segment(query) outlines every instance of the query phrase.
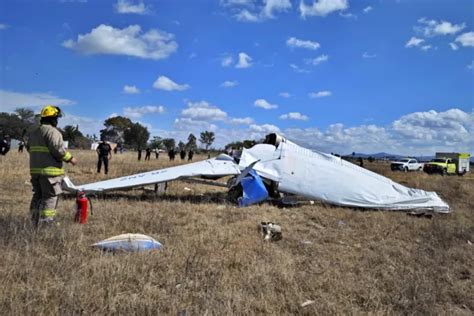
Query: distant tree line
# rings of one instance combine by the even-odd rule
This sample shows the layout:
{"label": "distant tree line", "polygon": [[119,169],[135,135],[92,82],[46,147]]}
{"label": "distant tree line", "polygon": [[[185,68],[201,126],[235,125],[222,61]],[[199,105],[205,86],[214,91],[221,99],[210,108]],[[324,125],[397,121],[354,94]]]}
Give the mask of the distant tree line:
{"label": "distant tree line", "polygon": [[[176,145],[176,140],[172,138],[162,138],[155,135],[150,141],[150,133],[147,127],[137,122],[132,122],[129,118],[122,116],[116,116],[104,120],[104,128],[100,130],[99,137],[95,135],[84,135],[80,130],[80,126],[67,125],[59,129],[63,136],[64,140],[69,142],[69,146],[73,148],[90,148],[91,144],[101,139],[119,144],[127,148],[134,149],[144,149],[148,147],[153,149],[157,149],[194,151],[198,151],[197,140],[201,143],[202,147],[206,152],[210,151],[215,140],[215,133],[207,130],[200,133],[199,139],[192,133],[189,134],[186,142],[180,141]],[[33,110],[28,108],[18,108],[12,113],[0,112],[0,137],[8,135],[13,139],[24,140],[29,130],[38,125],[40,120],[39,114],[35,114]],[[245,140],[230,143],[225,146],[225,150],[234,149],[250,148],[257,143],[255,140]]]}

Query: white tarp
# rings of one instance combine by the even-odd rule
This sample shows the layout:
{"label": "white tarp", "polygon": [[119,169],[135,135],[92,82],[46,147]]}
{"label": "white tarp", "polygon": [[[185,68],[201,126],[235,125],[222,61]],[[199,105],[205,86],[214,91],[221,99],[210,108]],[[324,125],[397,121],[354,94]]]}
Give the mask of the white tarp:
{"label": "white tarp", "polygon": [[89,193],[96,193],[105,191],[125,189],[135,187],[142,186],[185,178],[201,176],[217,177],[229,175],[235,175],[240,174],[240,170],[230,157],[222,155],[215,159],[211,159],[183,165],[152,171],[94,183],[74,186],[68,178],[64,178],[65,190],[74,192],[80,190]]}
{"label": "white tarp", "polygon": [[298,195],[327,202],[333,204],[344,206],[379,209],[396,210],[425,209],[446,213],[450,211],[448,205],[434,192],[428,192],[423,190],[408,188],[380,175],[331,155],[312,151],[301,147],[285,139],[276,147],[272,145],[262,144],[243,151],[239,165],[243,167],[255,161],[260,160],[254,167],[259,175],[277,182],[279,191]]}

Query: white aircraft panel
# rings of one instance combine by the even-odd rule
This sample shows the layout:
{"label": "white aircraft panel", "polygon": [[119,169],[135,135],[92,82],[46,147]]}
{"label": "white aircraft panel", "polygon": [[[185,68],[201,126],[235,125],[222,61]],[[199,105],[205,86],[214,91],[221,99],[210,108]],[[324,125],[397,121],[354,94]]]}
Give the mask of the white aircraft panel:
{"label": "white aircraft panel", "polygon": [[[409,188],[399,184],[387,178],[334,156],[305,149],[289,141],[285,140],[276,148],[254,146],[253,148],[244,150],[240,163],[241,167],[259,155],[267,157],[274,155],[275,159],[258,162],[254,167],[258,174],[264,177],[271,174],[273,180],[278,182],[278,191],[295,194],[337,205],[355,207],[394,210],[428,209],[433,211],[446,213],[450,211],[448,205],[434,192],[428,192],[423,190]],[[267,151],[263,155],[262,151]]]}
{"label": "white aircraft panel", "polygon": [[240,170],[230,157],[227,159],[222,156],[215,159],[211,159],[173,167],[117,178],[94,183],[74,186],[69,179],[65,179],[66,190],[73,192],[79,190],[87,193],[91,193],[125,189],[135,187],[139,187],[152,184],[185,178],[203,176],[218,176],[235,175],[240,174]]}

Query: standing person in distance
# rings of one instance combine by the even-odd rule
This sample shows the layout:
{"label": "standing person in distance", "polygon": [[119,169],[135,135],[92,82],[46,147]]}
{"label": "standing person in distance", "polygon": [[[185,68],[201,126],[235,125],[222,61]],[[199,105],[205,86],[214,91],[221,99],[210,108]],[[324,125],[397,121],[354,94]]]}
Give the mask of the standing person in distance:
{"label": "standing person in distance", "polygon": [[145,151],[146,155],[145,153],[145,161],[148,160],[150,160],[151,152],[151,148],[149,147],[147,147]]}
{"label": "standing person in distance", "polygon": [[102,139],[96,150],[97,154],[98,154],[97,173],[100,173],[101,169],[102,163],[104,164],[104,170],[106,175],[108,174],[108,170],[109,160],[111,160],[112,156],[112,149],[110,145],[104,140],[106,139]]}
{"label": "standing person in distance", "polygon": [[188,153],[188,161],[192,161],[194,153],[192,149],[190,149]]}
{"label": "standing person in distance", "polygon": [[58,118],[63,116],[60,108],[52,105],[47,105],[42,110],[40,114],[41,119],[39,126],[34,128],[29,134],[28,141],[26,148],[30,155],[30,167],[31,181],[33,188],[33,195],[30,206],[30,209],[32,221],[36,226],[40,223],[50,223],[54,222],[57,212],[56,208],[59,196],[62,192],[61,184],[64,176],[63,162],[69,163],[73,165],[77,165],[77,160],[65,149],[62,135],[56,127],[58,123]]}

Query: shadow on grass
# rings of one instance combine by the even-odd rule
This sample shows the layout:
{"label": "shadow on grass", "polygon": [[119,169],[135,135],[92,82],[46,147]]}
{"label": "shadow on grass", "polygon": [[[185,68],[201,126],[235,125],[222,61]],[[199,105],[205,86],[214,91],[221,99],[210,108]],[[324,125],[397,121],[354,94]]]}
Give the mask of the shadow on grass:
{"label": "shadow on grass", "polygon": [[[96,200],[110,200],[112,201],[121,199],[129,201],[148,201],[152,202],[156,201],[177,202],[182,202],[194,204],[213,203],[215,204],[230,203],[225,192],[217,192],[201,194],[172,195],[166,194],[157,195],[157,194],[147,192],[139,194],[135,193],[118,192],[116,193],[106,193],[89,196],[92,198],[92,203]],[[68,200],[75,199],[75,195],[71,194],[64,194],[62,199]]]}

